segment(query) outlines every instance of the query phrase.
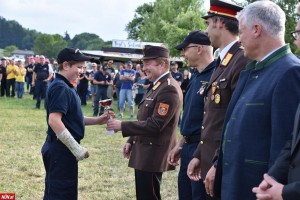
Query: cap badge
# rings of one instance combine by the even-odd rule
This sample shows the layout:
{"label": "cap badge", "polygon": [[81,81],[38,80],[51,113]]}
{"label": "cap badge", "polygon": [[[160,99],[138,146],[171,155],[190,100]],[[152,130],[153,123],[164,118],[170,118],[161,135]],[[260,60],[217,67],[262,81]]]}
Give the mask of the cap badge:
{"label": "cap badge", "polygon": [[82,53],[78,48],[75,50],[75,54],[78,53],[82,54]]}

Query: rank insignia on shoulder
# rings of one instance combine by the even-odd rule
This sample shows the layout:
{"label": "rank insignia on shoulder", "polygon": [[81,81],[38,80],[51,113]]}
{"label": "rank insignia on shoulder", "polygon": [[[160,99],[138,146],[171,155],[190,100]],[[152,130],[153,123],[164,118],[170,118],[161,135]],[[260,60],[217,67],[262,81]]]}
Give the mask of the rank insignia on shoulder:
{"label": "rank insignia on shoulder", "polygon": [[169,78],[167,79],[168,85],[170,85],[170,79]]}
{"label": "rank insignia on shoulder", "polygon": [[152,89],[153,90],[155,90],[160,86],[161,82],[157,82]]}
{"label": "rank insignia on shoulder", "polygon": [[164,116],[168,113],[169,105],[164,103],[160,103],[158,109],[158,113],[159,115]]}
{"label": "rank insignia on shoulder", "polygon": [[233,55],[231,53],[227,53],[223,60],[222,61],[221,65],[224,67],[226,67],[231,59]]}

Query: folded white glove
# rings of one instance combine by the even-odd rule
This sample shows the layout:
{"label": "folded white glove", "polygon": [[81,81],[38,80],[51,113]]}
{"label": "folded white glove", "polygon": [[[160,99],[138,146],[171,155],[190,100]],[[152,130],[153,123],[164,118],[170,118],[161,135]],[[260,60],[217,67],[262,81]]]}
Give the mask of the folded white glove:
{"label": "folded white glove", "polygon": [[59,134],[57,134],[57,138],[64,144],[65,144],[72,153],[76,158],[77,160],[81,160],[85,159],[85,154],[87,153],[87,149],[83,147],[79,144],[78,143],[70,133],[67,129],[63,129],[65,130]]}

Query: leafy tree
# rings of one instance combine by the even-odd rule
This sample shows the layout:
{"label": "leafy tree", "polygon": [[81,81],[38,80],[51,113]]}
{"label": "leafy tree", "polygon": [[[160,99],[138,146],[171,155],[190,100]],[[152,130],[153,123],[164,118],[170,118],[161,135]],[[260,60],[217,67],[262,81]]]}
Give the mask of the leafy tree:
{"label": "leafy tree", "polygon": [[104,44],[104,42],[98,35],[90,33],[82,33],[74,36],[74,37],[71,41],[71,46],[81,49],[90,50],[97,50],[101,49]]}
{"label": "leafy tree", "polygon": [[68,43],[68,47],[71,43],[71,39],[70,36],[66,30],[64,37],[62,38]]}
{"label": "leafy tree", "polygon": [[127,24],[125,29],[128,33],[128,39],[139,40],[139,33],[144,22],[144,18],[149,16],[149,15],[153,13],[154,8],[154,4],[150,3],[144,3],[144,4],[138,7],[135,11],[134,19],[130,22]]}
{"label": "leafy tree", "polygon": [[15,50],[19,50],[17,49],[19,48],[14,45],[10,45],[10,46],[5,47],[3,54],[4,56],[9,57],[11,56],[13,51]]}
{"label": "leafy tree", "polygon": [[56,58],[57,55],[60,50],[66,47],[67,47],[67,42],[63,40],[62,36],[61,36],[58,34],[53,35],[47,34],[42,34],[38,36],[35,42],[34,49],[35,53],[44,55],[51,59]]}
{"label": "leafy tree", "polygon": [[200,10],[204,2],[203,0],[157,0],[154,4],[153,8],[153,12],[147,13],[147,15],[143,15],[143,22],[139,23],[143,25],[135,29],[138,33],[138,38],[143,41],[152,42],[161,42],[167,44],[169,48],[171,55],[175,56],[180,54],[179,52],[173,48],[175,46],[182,41],[182,40],[187,34],[189,32],[193,30],[205,29],[206,25],[204,20],[201,20],[201,16],[204,16],[204,11]]}

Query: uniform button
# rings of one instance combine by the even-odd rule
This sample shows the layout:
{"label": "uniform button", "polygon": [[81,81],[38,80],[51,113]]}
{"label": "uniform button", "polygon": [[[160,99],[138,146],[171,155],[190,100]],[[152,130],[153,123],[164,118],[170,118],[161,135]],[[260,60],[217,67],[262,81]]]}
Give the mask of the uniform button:
{"label": "uniform button", "polygon": [[203,144],[205,142],[201,141],[200,140],[200,144]]}
{"label": "uniform button", "polygon": [[146,104],[146,107],[148,107],[148,104]]}
{"label": "uniform button", "polygon": [[205,115],[206,114],[205,110],[203,114]]}
{"label": "uniform button", "polygon": [[133,145],[134,144],[137,142],[133,141]]}
{"label": "uniform button", "polygon": [[202,126],[201,129],[204,130],[204,126]]}
{"label": "uniform button", "polygon": [[152,142],[148,143],[151,145],[152,145]]}

